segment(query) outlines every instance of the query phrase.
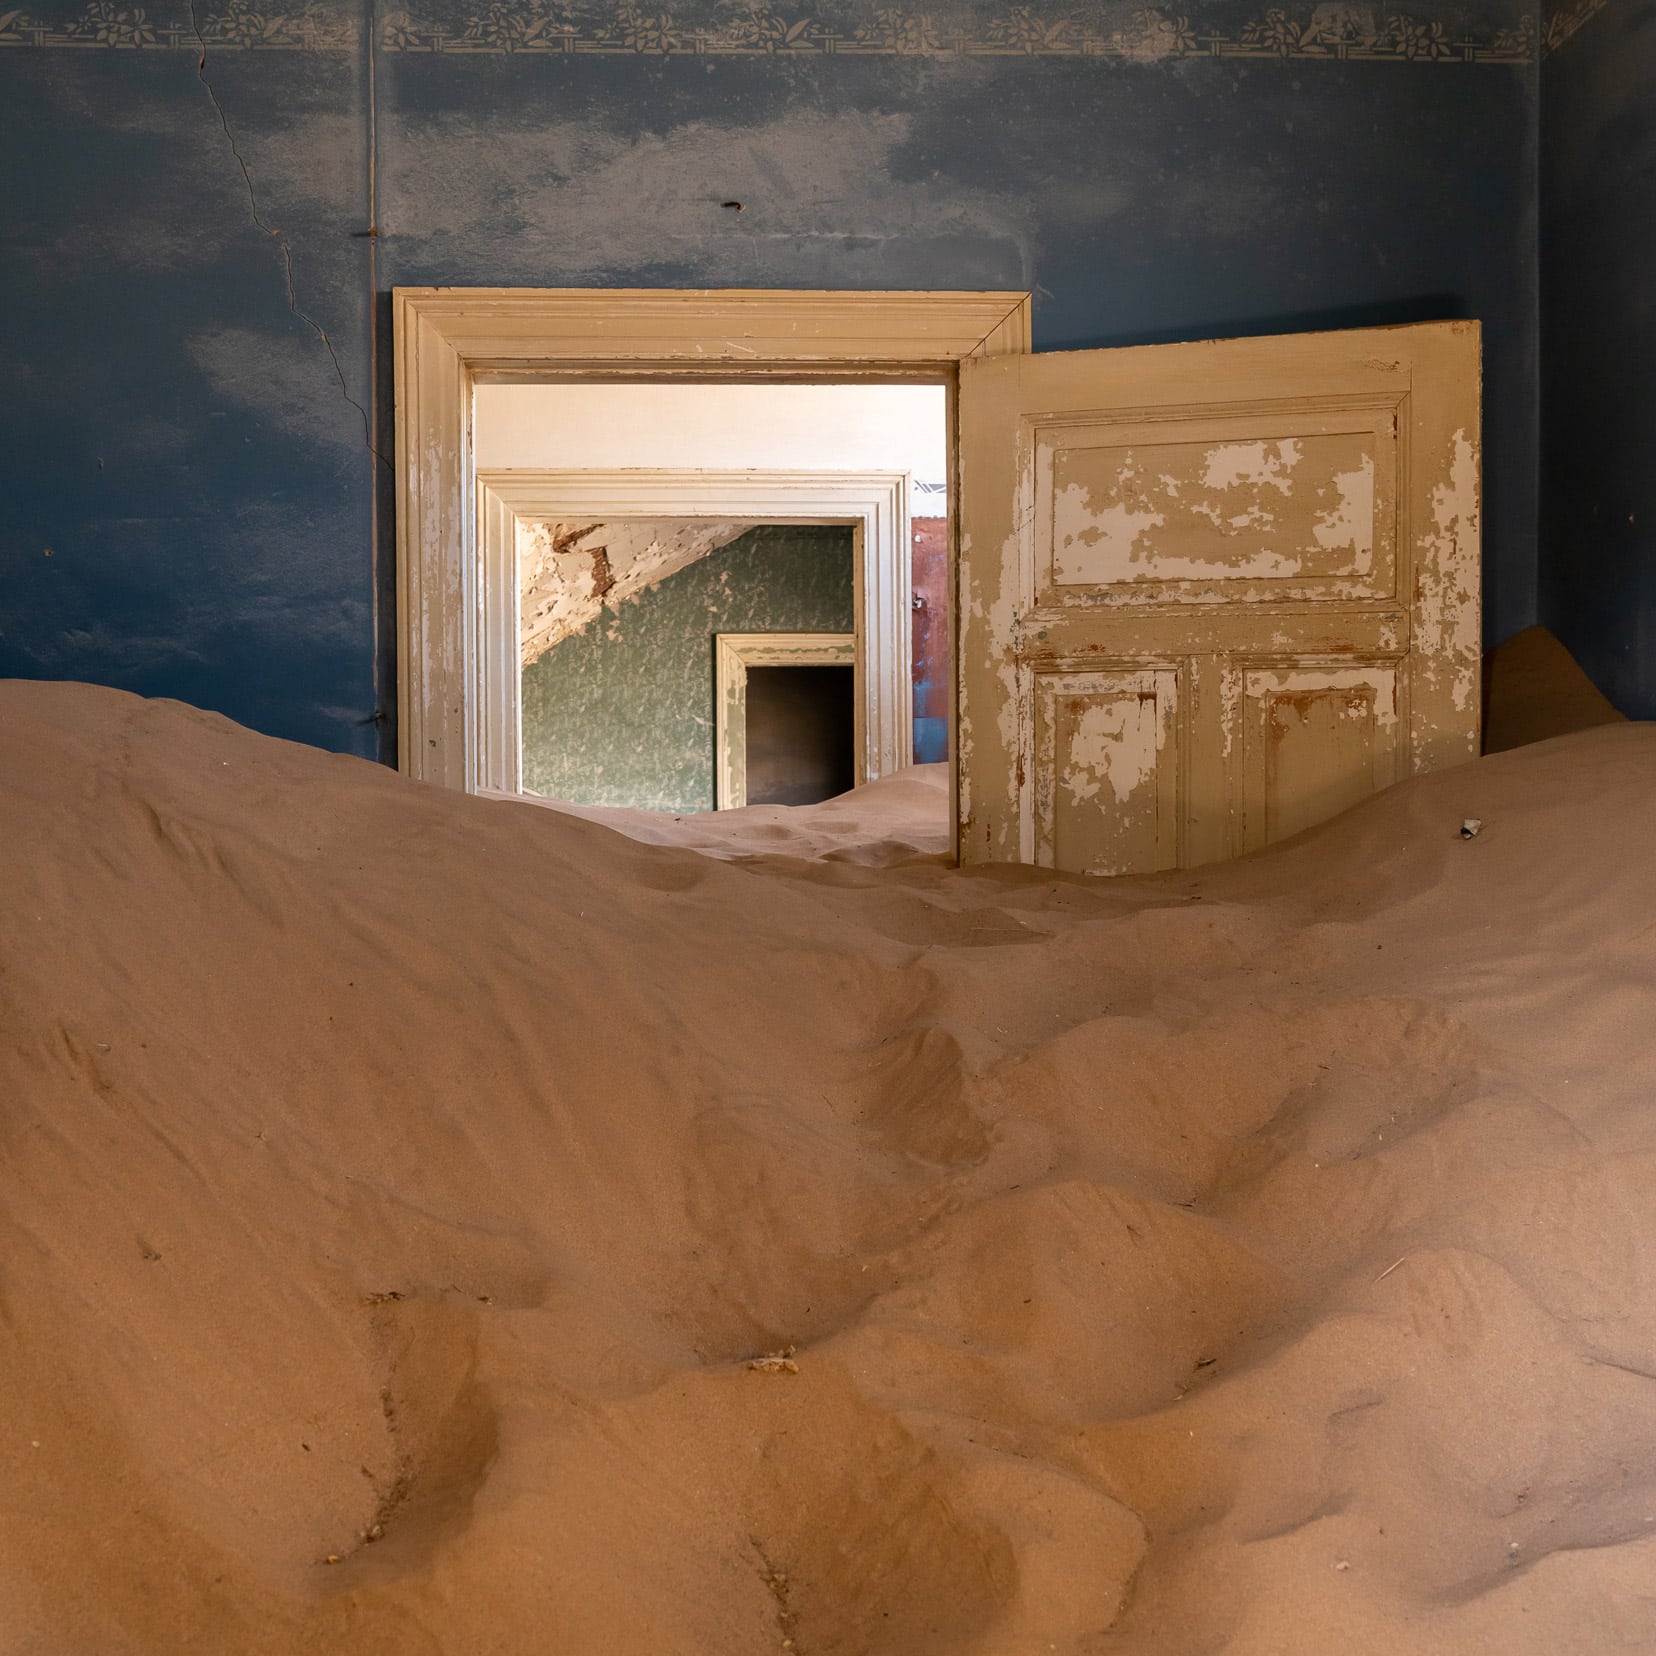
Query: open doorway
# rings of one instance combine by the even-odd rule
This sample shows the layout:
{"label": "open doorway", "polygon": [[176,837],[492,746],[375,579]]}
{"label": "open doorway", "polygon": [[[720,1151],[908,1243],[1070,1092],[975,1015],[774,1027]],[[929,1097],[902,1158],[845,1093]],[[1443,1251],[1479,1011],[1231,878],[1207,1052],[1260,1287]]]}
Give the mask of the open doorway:
{"label": "open doorway", "polygon": [[[490,385],[573,379],[677,378],[689,383],[924,382],[945,386],[952,446],[960,369],[968,361],[1030,351],[1031,294],[1011,291],[889,291],[399,288],[393,294],[397,504],[398,756],[403,773],[431,784],[485,794],[519,793],[519,642],[512,560],[514,498],[491,489],[478,467],[475,440],[476,397]],[[888,508],[876,490],[844,488],[817,521],[844,518],[847,491],[866,525],[883,523]],[[903,721],[871,719],[858,756],[902,744]],[[952,640],[958,545],[950,520],[944,636]],[[881,639],[866,636],[864,675],[891,677]],[[950,763],[944,783],[952,802],[959,793],[958,764]],[[957,667],[945,691],[952,726],[958,695]],[[950,809],[948,845],[952,851],[960,813]],[[598,502],[586,497],[578,509],[599,520]]]}
{"label": "open doorway", "polygon": [[928,798],[946,835],[949,736],[948,389],[942,382],[730,383],[565,380],[481,384],[476,388],[474,438],[485,559],[515,599],[516,719],[496,787],[573,805],[679,815],[762,806],[811,806],[924,763],[940,771]]}
{"label": "open doorway", "polygon": [[[474,418],[478,388],[502,380],[673,378],[697,383],[942,382],[949,388],[952,484],[948,548],[954,666],[949,704],[953,849],[963,862],[1013,861],[1094,876],[1194,867],[1273,844],[1405,775],[1455,764],[1478,753],[1480,331],[1473,322],[1032,354],[1028,293],[701,290],[397,289],[395,295],[399,763],[408,774],[441,786],[518,794],[519,642],[511,534],[492,531],[509,512],[475,467]],[[858,763],[912,739],[878,700],[870,702]],[[858,632],[870,683],[876,638]]]}

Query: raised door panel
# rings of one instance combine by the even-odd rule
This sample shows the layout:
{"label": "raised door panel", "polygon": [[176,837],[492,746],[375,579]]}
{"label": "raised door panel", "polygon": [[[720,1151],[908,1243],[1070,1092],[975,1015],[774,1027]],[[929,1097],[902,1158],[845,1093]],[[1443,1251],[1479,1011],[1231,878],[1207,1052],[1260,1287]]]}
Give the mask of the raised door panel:
{"label": "raised door panel", "polygon": [[1397,398],[1332,407],[1281,402],[1243,414],[1195,412],[1156,421],[1091,418],[1034,424],[1038,603],[1144,605],[1387,599],[1396,592]]}
{"label": "raised door panel", "polygon": [[1173,666],[1134,670],[1036,673],[1033,686],[1034,736],[1035,864],[1098,875],[1176,867],[1180,859],[1180,672]]}
{"label": "raised door panel", "polygon": [[1399,777],[1400,734],[1398,668],[1395,662],[1240,667],[1241,850],[1252,851],[1292,836],[1342,812]]}
{"label": "raised door panel", "polygon": [[[1477,753],[1479,335],[1475,324],[1457,323],[1137,349],[1013,357],[962,364],[958,411],[961,493],[959,792],[962,859],[1050,862],[1061,869],[1144,871],[1231,856],[1301,831],[1401,776]],[[1148,771],[1150,714],[1128,718],[1129,687],[1140,670],[1156,679],[1156,705],[1178,706]],[[1132,777],[1119,800],[1107,778]]]}

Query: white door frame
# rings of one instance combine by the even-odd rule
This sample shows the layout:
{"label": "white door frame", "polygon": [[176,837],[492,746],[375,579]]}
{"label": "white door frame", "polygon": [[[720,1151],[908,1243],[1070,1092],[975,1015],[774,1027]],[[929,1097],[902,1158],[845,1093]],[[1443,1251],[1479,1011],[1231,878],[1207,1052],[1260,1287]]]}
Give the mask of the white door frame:
{"label": "white door frame", "polygon": [[845,523],[855,534],[854,633],[858,668],[855,735],[858,783],[876,779],[911,761],[913,720],[910,521],[907,474],[797,471],[555,470],[514,468],[481,470],[475,474],[479,507],[478,632],[471,667],[477,749],[477,787],[514,794],[522,790],[520,634],[521,614],[517,545],[519,521],[601,522],[621,518],[753,520],[766,523]]}
{"label": "white door frame", "polygon": [[715,636],[715,675],[716,753],[715,776],[716,809],[741,808],[747,804],[746,709],[749,668],[775,666],[855,666],[856,644],[855,635],[813,632],[809,633],[720,633]]}
{"label": "white door frame", "polygon": [[1025,292],[848,292],[748,290],[397,288],[393,293],[396,452],[399,766],[408,775],[470,792],[483,785],[483,712],[477,672],[483,589],[473,443],[473,388],[478,375],[648,378],[673,375],[853,380],[864,377],[953,381],[956,363],[967,357],[1030,351],[1030,295]]}

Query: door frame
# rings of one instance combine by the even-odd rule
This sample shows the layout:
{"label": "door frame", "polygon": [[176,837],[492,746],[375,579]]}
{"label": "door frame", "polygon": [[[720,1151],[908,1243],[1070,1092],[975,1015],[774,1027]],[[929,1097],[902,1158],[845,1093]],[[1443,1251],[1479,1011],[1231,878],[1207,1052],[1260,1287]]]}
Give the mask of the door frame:
{"label": "door frame", "polygon": [[715,634],[716,809],[723,810],[747,805],[746,718],[748,669],[770,666],[856,666],[856,635],[824,632],[769,633],[726,633]]}
{"label": "door frame", "polygon": [[913,722],[910,514],[906,474],[808,471],[584,470],[490,469],[477,471],[480,551],[477,648],[473,668],[477,715],[478,786],[511,794],[522,791],[520,635],[521,611],[516,539],[520,520],[599,522],[627,518],[751,520],[763,524],[845,524],[855,537],[853,585],[854,634],[857,646],[856,749],[858,783],[887,774],[910,760]]}
{"label": "door frame", "polygon": [[[949,387],[952,468],[955,366],[969,357],[1030,352],[1031,294],[1020,291],[896,291],[435,288],[393,289],[393,370],[395,415],[399,768],[412,777],[475,793],[484,785],[480,661],[483,579],[473,441],[473,389],[479,378],[700,378],[855,381],[862,378],[941,382]],[[956,562],[957,487],[951,491],[951,568]]]}

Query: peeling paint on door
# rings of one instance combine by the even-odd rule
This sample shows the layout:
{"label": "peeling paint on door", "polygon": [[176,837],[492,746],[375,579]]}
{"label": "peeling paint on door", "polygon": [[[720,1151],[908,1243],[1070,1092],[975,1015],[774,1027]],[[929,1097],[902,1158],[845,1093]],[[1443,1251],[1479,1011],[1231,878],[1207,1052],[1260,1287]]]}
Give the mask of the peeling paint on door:
{"label": "peeling paint on door", "polygon": [[1457,711],[1470,714],[1477,707],[1481,609],[1475,552],[1480,540],[1479,464],[1476,446],[1463,428],[1455,430],[1439,479],[1433,483],[1431,497],[1430,557],[1423,559],[1416,579],[1415,624],[1418,637],[1432,647],[1423,653],[1421,676],[1429,687],[1442,690]]}
{"label": "peeling paint on door", "polygon": [[1154,582],[1320,581],[1364,578],[1371,573],[1375,544],[1376,470],[1373,433],[1336,432],[1272,441],[1209,443],[1200,441],[1062,446],[1062,437],[1054,440],[1051,581],[1056,586],[1105,588]]}
{"label": "peeling paint on door", "polygon": [[1178,852],[1176,801],[1179,676],[1176,667],[1148,671],[1036,674],[1034,693],[1035,860],[1037,864],[1111,875],[1136,868],[1175,866]]}
{"label": "peeling paint on door", "polygon": [[961,797],[972,813],[961,851],[968,860],[1008,858],[1091,873],[1143,872],[1244,853],[1310,827],[1407,774],[1473,756],[1477,746],[1479,577],[1478,334],[1473,324],[1442,325],[963,363],[961,374],[962,549]]}

